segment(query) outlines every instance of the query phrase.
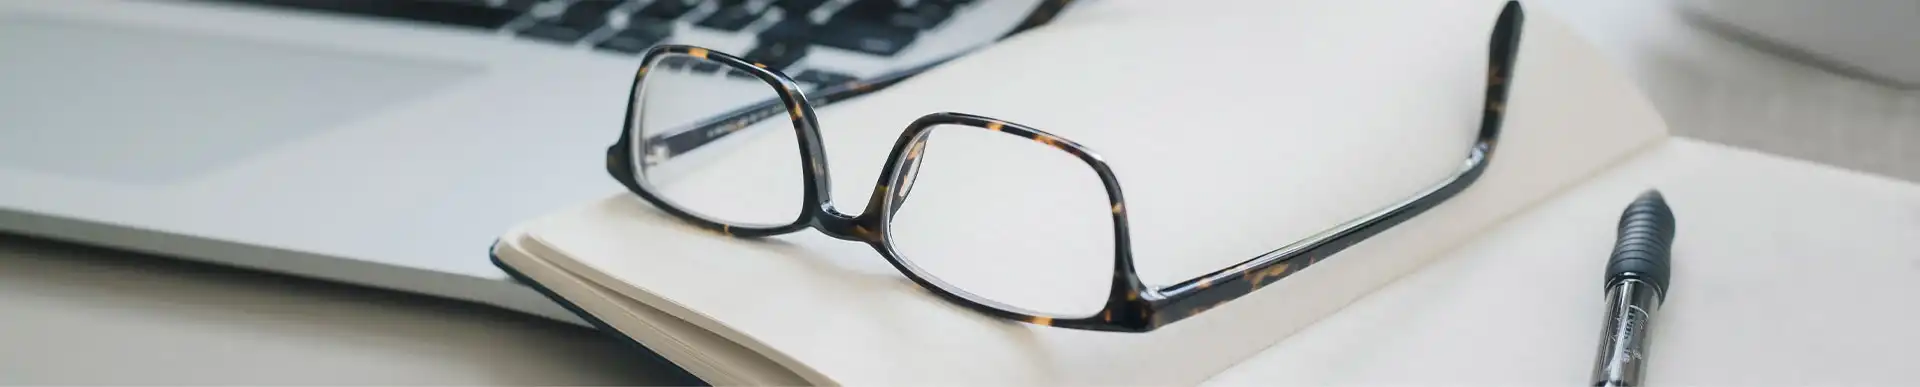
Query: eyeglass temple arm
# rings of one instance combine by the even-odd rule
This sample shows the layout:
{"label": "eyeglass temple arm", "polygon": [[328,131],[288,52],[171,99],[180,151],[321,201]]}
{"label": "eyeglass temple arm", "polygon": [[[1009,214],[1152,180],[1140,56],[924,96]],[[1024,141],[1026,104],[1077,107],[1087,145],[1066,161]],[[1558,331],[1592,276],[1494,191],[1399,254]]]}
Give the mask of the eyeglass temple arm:
{"label": "eyeglass temple arm", "polygon": [[1158,313],[1155,324],[1166,324],[1197,314],[1220,304],[1242,297],[1372,237],[1438,205],[1470,185],[1485,170],[1491,143],[1483,142],[1474,148],[1471,156],[1454,175],[1405,201],[1352,220],[1295,243],[1221,270],[1168,286],[1159,290],[1160,299],[1155,307]]}
{"label": "eyeglass temple arm", "polygon": [[[785,113],[786,109],[779,98],[773,98],[713,117],[686,128],[664,132],[645,140],[645,149],[664,160],[693,150],[762,121]],[[824,87],[809,97],[810,102],[823,106],[865,95],[891,86],[901,81],[979,49],[975,48],[925,64],[884,74],[865,80],[857,80]],[[1075,0],[1043,0],[1008,32],[995,40],[1002,40],[1050,22],[1057,14]]]}
{"label": "eyeglass temple arm", "polygon": [[1520,38],[1520,27],[1525,18],[1519,2],[1508,1],[1493,29],[1483,113],[1476,141],[1465,160],[1454,174],[1406,200],[1352,220],[1295,243],[1221,270],[1159,289],[1154,307],[1157,313],[1153,324],[1162,325],[1190,317],[1213,307],[1249,294],[1363,241],[1434,207],[1463,191],[1481,176],[1489,164],[1504,120],[1504,108]]}

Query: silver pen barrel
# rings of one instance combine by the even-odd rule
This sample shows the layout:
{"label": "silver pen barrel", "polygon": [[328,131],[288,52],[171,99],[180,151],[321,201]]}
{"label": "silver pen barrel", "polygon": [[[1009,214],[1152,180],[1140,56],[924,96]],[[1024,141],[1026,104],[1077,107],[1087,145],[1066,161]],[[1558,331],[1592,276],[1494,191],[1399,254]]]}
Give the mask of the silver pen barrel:
{"label": "silver pen barrel", "polygon": [[1655,189],[1641,194],[1623,211],[1618,226],[1616,245],[1608,261],[1603,283],[1606,300],[1605,321],[1599,348],[1592,371],[1590,386],[1619,387],[1640,386],[1648,367],[1648,345],[1655,314],[1660,307],[1669,288],[1670,270],[1670,251],[1675,234],[1675,220],[1662,195]]}
{"label": "silver pen barrel", "polygon": [[1647,283],[1636,279],[1623,279],[1606,291],[1607,316],[1602,335],[1602,341],[1595,359],[1591,386],[1602,387],[1623,387],[1640,386],[1648,358],[1648,339],[1654,315],[1660,306],[1661,298],[1658,289]]}

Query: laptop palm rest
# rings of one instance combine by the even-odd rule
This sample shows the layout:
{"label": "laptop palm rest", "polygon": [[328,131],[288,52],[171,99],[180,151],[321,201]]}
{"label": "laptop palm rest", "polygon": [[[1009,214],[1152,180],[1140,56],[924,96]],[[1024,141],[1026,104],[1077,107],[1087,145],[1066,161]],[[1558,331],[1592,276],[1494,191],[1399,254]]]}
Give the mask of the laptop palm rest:
{"label": "laptop palm rest", "polygon": [[364,54],[170,30],[14,15],[0,18],[0,166],[125,184],[162,185],[240,161],[283,144],[406,105],[408,101],[433,93],[483,70],[476,66]]}

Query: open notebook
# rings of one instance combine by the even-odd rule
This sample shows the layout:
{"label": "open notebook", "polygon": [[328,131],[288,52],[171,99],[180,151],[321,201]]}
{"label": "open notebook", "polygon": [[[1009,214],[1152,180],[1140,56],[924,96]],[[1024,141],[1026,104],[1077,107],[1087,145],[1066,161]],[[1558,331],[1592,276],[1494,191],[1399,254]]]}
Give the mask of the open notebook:
{"label": "open notebook", "polygon": [[[1894,383],[1920,337],[1904,323],[1920,317],[1920,240],[1920,187],[1668,136],[1657,113],[1597,51],[1548,13],[1527,11],[1499,145],[1484,176],[1452,199],[1386,232],[1237,300],[1149,333],[1094,332],[996,319],[948,302],[910,282],[868,247],[808,231],[758,240],[729,237],[683,224],[625,191],[528,221],[501,236],[493,247],[495,263],[601,326],[712,384],[1001,385],[1115,385],[1434,382],[1535,384],[1584,382],[1598,332],[1601,271],[1619,209],[1643,188],[1664,190],[1679,220],[1672,295],[1657,328],[1652,380],[1715,384],[1803,382]],[[1505,1],[1320,2],[1218,1],[1184,11],[1145,1],[1089,3],[1074,16],[993,46],[878,93],[817,110],[839,208],[862,209],[900,128],[926,113],[949,111],[990,116],[1035,127],[1085,145],[1104,157],[1125,189],[1136,265],[1144,282],[1161,286],[1227,267],[1410,196],[1457,170],[1478,126],[1487,78],[1488,38]],[[713,162],[749,162],[791,145],[791,139],[742,143]],[[1014,238],[998,243],[1044,251],[1046,241]],[[1782,317],[1798,308],[1837,317]]]}

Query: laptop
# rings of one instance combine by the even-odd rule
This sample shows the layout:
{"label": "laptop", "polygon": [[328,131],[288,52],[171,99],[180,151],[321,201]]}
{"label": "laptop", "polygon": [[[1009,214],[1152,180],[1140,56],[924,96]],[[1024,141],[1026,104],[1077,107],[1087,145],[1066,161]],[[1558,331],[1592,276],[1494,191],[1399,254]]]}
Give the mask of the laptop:
{"label": "laptop", "polygon": [[1016,27],[1038,0],[65,0],[0,2],[0,213],[0,232],[79,243],[484,303],[576,323],[578,319],[502,273],[484,258],[493,238],[520,221],[622,189],[602,171],[604,147],[618,137],[640,52],[659,43],[694,44],[743,57],[786,72],[804,85],[827,85],[922,65],[990,42]]}

